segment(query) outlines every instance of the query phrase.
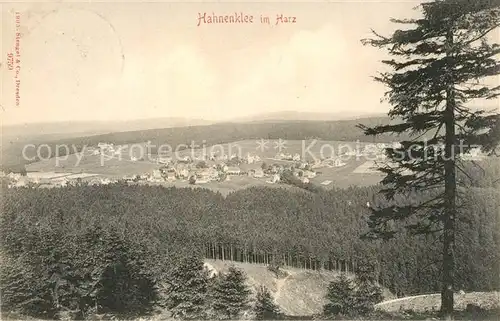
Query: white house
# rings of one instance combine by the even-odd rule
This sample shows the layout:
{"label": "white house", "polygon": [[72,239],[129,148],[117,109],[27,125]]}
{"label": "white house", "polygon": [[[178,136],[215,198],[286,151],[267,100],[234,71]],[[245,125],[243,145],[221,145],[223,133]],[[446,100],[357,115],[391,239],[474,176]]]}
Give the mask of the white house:
{"label": "white house", "polygon": [[28,180],[22,179],[19,180],[14,183],[15,188],[16,187],[23,187],[27,186],[28,182],[26,181]]}
{"label": "white house", "polygon": [[397,149],[402,148],[402,144],[399,142],[395,142],[393,143],[392,144],[392,148]]}
{"label": "white house", "polygon": [[175,181],[176,179],[176,177],[175,172],[171,171],[168,171],[167,174],[167,180],[170,181]]}
{"label": "white house", "polygon": [[204,169],[198,170],[196,174],[197,178],[197,182],[200,181],[204,181],[206,182],[217,179],[218,177],[218,171],[213,168],[206,168]]}
{"label": "white house", "polygon": [[253,175],[256,178],[260,178],[264,177],[264,172],[261,168],[257,168],[256,170],[255,168],[255,171]]}
{"label": "white house", "polygon": [[135,177],[134,175],[126,175],[122,177],[123,180],[128,181],[132,181],[136,178]]}
{"label": "white house", "polygon": [[186,168],[178,168],[177,171],[177,175],[183,178],[187,178],[189,175],[189,170]]}
{"label": "white house", "polygon": [[241,174],[241,170],[240,168],[235,166],[232,166],[227,168],[226,173],[230,175],[239,175]]}
{"label": "white house", "polygon": [[161,171],[159,170],[153,170],[152,174],[152,178],[156,180],[159,180],[163,178],[162,175]]}
{"label": "white house", "polygon": [[271,178],[271,179],[266,182],[268,183],[278,183],[280,180],[280,175],[278,174],[274,174]]}
{"label": "white house", "polygon": [[17,181],[22,177],[21,175],[17,173],[12,173],[12,172],[10,173],[6,176],[10,179]]}
{"label": "white house", "polygon": [[255,162],[255,158],[248,153],[246,157],[246,162],[249,164],[253,164]]}
{"label": "white house", "polygon": [[315,172],[306,170],[306,171],[303,172],[304,177],[306,177],[310,179],[316,177],[316,173]]}
{"label": "white house", "polygon": [[346,163],[344,163],[341,159],[337,158],[333,160],[332,159],[331,166],[334,167],[341,167],[346,165]]}
{"label": "white house", "polygon": [[480,148],[471,148],[468,152],[461,155],[461,158],[467,160],[474,160],[478,161],[482,159],[483,157],[483,155]]}

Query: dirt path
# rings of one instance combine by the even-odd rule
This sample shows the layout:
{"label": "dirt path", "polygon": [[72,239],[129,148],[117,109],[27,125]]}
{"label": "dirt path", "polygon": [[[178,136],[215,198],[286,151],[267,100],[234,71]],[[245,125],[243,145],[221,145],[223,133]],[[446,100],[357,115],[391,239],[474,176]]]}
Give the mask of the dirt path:
{"label": "dirt path", "polygon": [[377,304],[374,306],[384,306],[384,305],[393,303],[397,302],[401,302],[411,300],[417,298],[431,297],[436,296],[440,296],[440,294],[422,294],[424,295],[419,295],[407,297],[400,298],[384,301]]}
{"label": "dirt path", "polygon": [[276,303],[281,295],[281,291],[284,286],[286,282],[293,274],[289,272],[288,271],[288,275],[285,278],[276,280],[276,287],[277,289],[275,294],[274,297]]}
{"label": "dirt path", "polygon": [[[440,293],[435,293],[433,294],[427,294],[401,298],[385,301],[374,306],[378,309],[381,309],[388,312],[403,309],[411,309],[415,311],[424,311],[427,309],[433,309],[438,310],[441,304],[440,299]],[[492,292],[470,292],[461,294],[457,293],[454,295],[455,310],[465,310],[468,304],[474,304],[486,309],[497,309],[500,305],[500,299],[499,292],[494,291]]]}

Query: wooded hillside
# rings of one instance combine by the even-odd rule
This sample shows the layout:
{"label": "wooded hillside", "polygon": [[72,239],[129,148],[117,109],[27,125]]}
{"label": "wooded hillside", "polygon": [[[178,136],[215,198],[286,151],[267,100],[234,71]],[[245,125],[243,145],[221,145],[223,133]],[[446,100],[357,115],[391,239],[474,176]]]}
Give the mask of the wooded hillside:
{"label": "wooded hillside", "polygon": [[[59,189],[4,189],[4,208],[1,220],[2,252],[8,255],[31,247],[40,231],[51,231],[57,229],[67,235],[80,235],[95,227],[115,231],[125,239],[141,244],[147,260],[160,278],[166,270],[175,253],[190,252],[206,255],[208,244],[218,244],[230,249],[260,254],[273,254],[277,258],[286,257],[292,265],[306,267],[312,261],[344,260],[353,265],[357,259],[367,257],[376,263],[380,282],[395,294],[406,295],[438,291],[439,287],[438,265],[434,240],[430,237],[416,239],[403,235],[393,241],[379,244],[359,239],[366,230],[367,201],[374,205],[380,201],[375,196],[378,187],[341,189],[313,192],[276,188],[252,188],[232,193],[226,198],[219,194],[203,189],[186,189],[115,184],[106,186],[84,186]],[[500,199],[497,188],[469,188],[461,210],[461,219],[457,243],[457,285],[465,290],[490,290],[499,288],[498,272],[500,265],[500,230],[499,217]]]}

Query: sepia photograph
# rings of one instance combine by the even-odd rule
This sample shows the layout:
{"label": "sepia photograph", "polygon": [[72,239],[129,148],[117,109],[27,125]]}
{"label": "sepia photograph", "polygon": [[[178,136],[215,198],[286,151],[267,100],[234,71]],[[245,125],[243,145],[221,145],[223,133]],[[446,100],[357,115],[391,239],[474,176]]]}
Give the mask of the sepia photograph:
{"label": "sepia photograph", "polygon": [[1,1],[0,68],[0,320],[81,320],[180,321],[191,320],[500,320],[500,0],[202,1],[120,0],[72,1]]}

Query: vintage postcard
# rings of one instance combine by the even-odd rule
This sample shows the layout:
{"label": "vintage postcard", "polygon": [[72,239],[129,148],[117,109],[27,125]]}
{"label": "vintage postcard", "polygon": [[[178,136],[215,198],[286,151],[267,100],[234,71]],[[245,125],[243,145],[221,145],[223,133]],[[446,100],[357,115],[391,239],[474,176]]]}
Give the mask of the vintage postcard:
{"label": "vintage postcard", "polygon": [[244,2],[240,1],[175,2],[159,1],[82,1],[0,2],[1,12],[1,146],[0,267],[1,318],[7,320],[262,320],[497,319],[500,314],[500,164],[498,145],[500,141],[500,2],[495,0],[432,0]]}

